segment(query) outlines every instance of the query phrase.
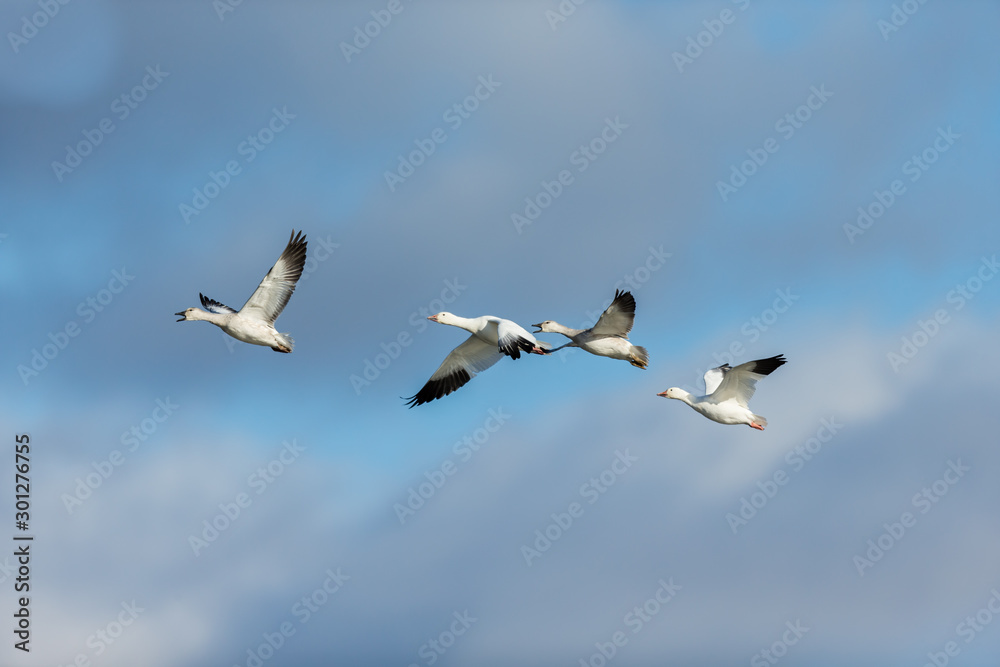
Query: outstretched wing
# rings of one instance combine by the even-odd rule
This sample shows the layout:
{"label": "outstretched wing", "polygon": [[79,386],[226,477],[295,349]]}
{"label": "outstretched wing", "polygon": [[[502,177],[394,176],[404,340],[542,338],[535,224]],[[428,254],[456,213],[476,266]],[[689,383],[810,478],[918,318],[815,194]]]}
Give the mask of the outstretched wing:
{"label": "outstretched wing", "polygon": [[467,383],[478,373],[489,368],[502,358],[502,354],[492,345],[472,335],[450,353],[422,388],[412,397],[405,399],[409,407],[423,404],[450,394]]}
{"label": "outstretched wing", "polygon": [[782,354],[769,358],[747,362],[727,370],[720,385],[712,394],[712,402],[721,402],[732,399],[736,400],[738,404],[747,407],[749,401],[755,393],[757,380],[771,373],[786,362]]}
{"label": "outstretched wing", "polygon": [[721,366],[709,370],[705,373],[704,378],[706,389],[706,395],[709,395],[716,391],[716,390],[722,382],[725,374],[732,369],[727,362]]}
{"label": "outstretched wing", "polygon": [[515,359],[519,359],[521,350],[529,354],[536,346],[541,347],[533,335],[519,325],[509,320],[497,318],[498,349],[501,353]]}
{"label": "outstretched wing", "polygon": [[200,293],[199,294],[200,300],[203,307],[206,311],[218,314],[232,313],[236,313],[237,311],[219,302],[209,298]]}
{"label": "outstretched wing", "polygon": [[593,334],[612,336],[618,336],[626,338],[633,325],[636,305],[634,298],[630,292],[623,292],[618,289],[612,302],[602,314],[595,325],[591,330]]}
{"label": "outstretched wing", "polygon": [[288,244],[274,265],[265,276],[253,294],[239,312],[242,315],[262,320],[271,326],[288,302],[302,273],[306,256],[307,243],[301,230],[298,234],[293,230]]}

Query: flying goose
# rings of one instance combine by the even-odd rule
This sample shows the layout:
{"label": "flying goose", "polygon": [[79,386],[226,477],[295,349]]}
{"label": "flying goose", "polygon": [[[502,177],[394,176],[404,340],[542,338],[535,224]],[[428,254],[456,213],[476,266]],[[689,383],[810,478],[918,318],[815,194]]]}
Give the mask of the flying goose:
{"label": "flying goose", "polygon": [[293,230],[289,242],[274,265],[265,276],[255,291],[239,312],[199,293],[200,301],[205,310],[193,307],[174,314],[182,317],[177,322],[203,320],[213,323],[230,336],[247,343],[266,346],[278,352],[291,353],[295,343],[289,334],[277,332],[273,325],[287,303],[302,272],[306,257],[306,242],[304,233]]}
{"label": "flying goose", "polygon": [[635,367],[646,369],[648,362],[648,354],[645,348],[633,345],[626,339],[633,325],[636,303],[631,293],[617,290],[614,299],[592,328],[584,330],[570,328],[550,320],[531,325],[539,329],[533,333],[559,333],[570,338],[571,342],[552,350],[553,352],[568,347],[578,347],[592,354],[629,361]]}
{"label": "flying goose", "polygon": [[449,354],[423,387],[413,396],[405,400],[410,408],[446,396],[469,382],[473,376],[495,364],[504,354],[516,360],[522,351],[531,354],[548,354],[548,344],[536,340],[533,335],[512,321],[492,316],[484,316],[473,318],[463,318],[447,312],[441,312],[426,318],[432,321],[461,328],[472,334]]}
{"label": "flying goose", "polygon": [[709,419],[724,424],[746,424],[755,429],[762,430],[767,426],[767,420],[762,416],[754,414],[748,409],[748,403],[754,394],[758,380],[771,373],[786,362],[782,354],[774,357],[747,362],[731,368],[728,363],[710,370],[705,373],[706,395],[698,397],[678,387],[672,387],[656,395],[681,400]]}

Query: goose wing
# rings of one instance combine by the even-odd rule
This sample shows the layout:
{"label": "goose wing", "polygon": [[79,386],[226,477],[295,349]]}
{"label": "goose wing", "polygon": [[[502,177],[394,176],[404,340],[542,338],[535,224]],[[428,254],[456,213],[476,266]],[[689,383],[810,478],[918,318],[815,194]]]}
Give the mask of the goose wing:
{"label": "goose wing", "polygon": [[473,335],[457,347],[453,349],[423,387],[413,396],[405,400],[411,408],[445,396],[462,387],[478,373],[489,368],[503,357],[497,347]]}
{"label": "goose wing", "polygon": [[704,378],[706,389],[706,395],[710,395],[716,391],[722,382],[724,377],[728,371],[732,370],[728,363],[709,370],[705,373]]}
{"label": "goose wing", "polygon": [[296,283],[301,276],[306,257],[306,245],[305,234],[293,231],[287,246],[246,303],[239,311],[241,315],[258,319],[272,325],[286,305],[295,288]]}
{"label": "goose wing", "polygon": [[218,314],[236,313],[237,311],[219,302],[209,298],[200,293],[199,294],[200,300],[203,307],[206,311]]}
{"label": "goose wing", "polygon": [[536,347],[544,348],[547,346],[541,345],[533,335],[513,321],[497,318],[498,349],[501,353],[515,359],[519,359],[521,350],[529,354]]}
{"label": "goose wing", "polygon": [[751,361],[729,369],[725,370],[721,383],[711,395],[712,402],[719,403],[732,399],[736,400],[739,405],[747,408],[749,401],[755,393],[757,381],[787,362],[781,354],[770,358]]}
{"label": "goose wing", "polygon": [[626,338],[633,325],[636,305],[634,298],[630,292],[624,292],[617,290],[612,302],[602,314],[591,331],[596,335],[618,336]]}

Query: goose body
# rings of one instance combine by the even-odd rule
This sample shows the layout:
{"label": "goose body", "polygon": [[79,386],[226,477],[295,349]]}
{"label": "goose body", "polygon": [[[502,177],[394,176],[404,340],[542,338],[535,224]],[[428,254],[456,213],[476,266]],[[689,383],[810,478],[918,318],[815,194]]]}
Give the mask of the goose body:
{"label": "goose body", "polygon": [[633,325],[635,310],[635,301],[630,292],[622,292],[617,289],[614,299],[591,329],[574,329],[549,320],[531,326],[539,328],[535,333],[558,333],[570,338],[571,342],[553,350],[553,352],[566,347],[578,347],[592,354],[626,361],[639,368],[646,369],[648,362],[648,354],[645,348],[631,344],[627,336]]}
{"label": "goose body", "polygon": [[243,307],[238,311],[198,293],[204,310],[194,307],[175,313],[182,318],[177,321],[207,321],[217,326],[233,338],[250,344],[267,346],[278,352],[290,353],[295,345],[290,334],[278,332],[273,325],[287,303],[304,268],[307,244],[304,233],[293,231],[289,241],[281,255]]}
{"label": "goose body", "polygon": [[476,374],[492,366],[504,356],[508,356],[515,360],[521,357],[521,351],[531,354],[548,354],[548,344],[536,340],[533,335],[514,322],[493,316],[484,316],[473,318],[463,318],[447,312],[442,312],[426,318],[432,321],[458,327],[470,332],[470,336],[450,353],[427,382],[415,396],[405,399],[411,408],[447,395],[464,385]]}
{"label": "goose body", "polygon": [[706,396],[696,396],[680,388],[672,387],[656,395],[683,401],[706,417],[719,423],[731,425],[745,424],[757,430],[764,430],[768,421],[762,416],[754,414],[747,405],[755,392],[757,381],[787,362],[781,354],[770,358],[751,361],[732,368],[727,364],[709,370],[704,377],[706,385]]}

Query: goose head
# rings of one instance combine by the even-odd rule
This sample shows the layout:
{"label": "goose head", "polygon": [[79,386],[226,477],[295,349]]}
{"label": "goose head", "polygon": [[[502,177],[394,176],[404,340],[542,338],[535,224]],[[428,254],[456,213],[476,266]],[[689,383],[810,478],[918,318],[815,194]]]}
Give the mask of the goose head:
{"label": "goose head", "polygon": [[174,314],[181,317],[177,322],[186,321],[192,321],[205,319],[199,315],[204,312],[194,306],[183,311]]}
{"label": "goose head", "polygon": [[458,321],[458,318],[449,312],[444,311],[427,317],[427,319],[438,323],[444,324],[457,325]]}
{"label": "goose head", "polygon": [[559,333],[555,327],[558,327],[559,325],[553,321],[548,320],[538,324],[529,325],[538,329],[531,333]]}

